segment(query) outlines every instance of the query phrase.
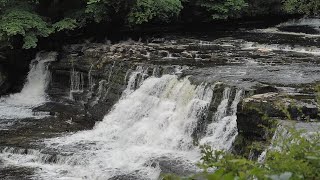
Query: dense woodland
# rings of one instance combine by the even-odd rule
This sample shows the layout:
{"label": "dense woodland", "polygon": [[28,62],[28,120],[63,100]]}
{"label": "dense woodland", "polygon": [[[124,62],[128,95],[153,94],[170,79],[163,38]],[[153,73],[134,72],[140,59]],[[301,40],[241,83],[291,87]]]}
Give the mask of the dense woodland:
{"label": "dense woodland", "polygon": [[40,38],[52,37],[58,33],[62,33],[68,35],[75,31],[98,25],[103,25],[105,31],[120,27],[130,29],[148,24],[161,24],[181,22],[185,23],[194,22],[210,22],[247,17],[296,14],[303,15],[317,15],[320,11],[320,4],[319,0],[274,0],[267,1],[263,0],[136,0],[132,1],[124,0],[0,0],[1,15],[0,24],[0,33],[1,49],[26,49],[35,48]]}

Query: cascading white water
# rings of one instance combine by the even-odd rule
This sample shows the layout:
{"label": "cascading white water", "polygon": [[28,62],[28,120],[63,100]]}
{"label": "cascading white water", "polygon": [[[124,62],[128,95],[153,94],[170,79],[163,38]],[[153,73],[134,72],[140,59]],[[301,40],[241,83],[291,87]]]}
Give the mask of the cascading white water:
{"label": "cascading white water", "polygon": [[287,21],[289,22],[282,23],[278,25],[277,26],[277,27],[286,26],[309,26],[320,32],[320,19],[318,18],[302,18],[302,19]]}
{"label": "cascading white water", "polygon": [[[123,98],[116,104],[114,108],[109,114],[105,116],[103,121],[95,126],[93,130],[77,133],[73,135],[50,140],[46,143],[47,147],[53,148],[62,152],[72,152],[72,156],[59,159],[56,164],[46,164],[39,160],[38,155],[8,155],[8,153],[2,153],[2,158],[5,163],[12,163],[18,160],[21,166],[37,167],[41,168],[39,175],[44,179],[107,179],[115,176],[124,175],[132,175],[144,179],[158,179],[161,170],[158,165],[160,159],[166,159],[174,162],[179,161],[180,169],[195,171],[196,169],[194,165],[199,159],[200,154],[197,147],[193,146],[193,141],[192,134],[197,124],[198,118],[204,110],[208,108],[212,98],[213,92],[210,86],[204,85],[196,86],[192,85],[188,79],[178,80],[177,76],[173,75],[166,75],[160,78],[153,77],[146,79],[136,91],[125,94]],[[133,72],[130,79],[136,76]],[[130,82],[128,86],[130,88]]]}
{"label": "cascading white water", "polygon": [[83,92],[84,88],[84,76],[82,72],[79,72],[74,69],[72,69],[72,71],[70,73],[70,98],[73,99],[73,93],[79,93]]}
{"label": "cascading white water", "polygon": [[310,54],[316,56],[320,56],[320,49],[317,47],[293,47],[288,45],[270,44],[261,44],[252,42],[248,42],[244,44],[243,43],[242,48],[245,50],[258,50],[266,52],[271,51],[279,51],[292,52]]}
{"label": "cascading white water", "polygon": [[88,73],[88,89],[91,93],[93,91],[94,85],[94,80],[92,74],[93,65],[91,65]]}
{"label": "cascading white water", "polygon": [[[200,152],[197,146],[194,146],[192,135],[197,127],[198,121],[208,110],[212,99],[214,86],[208,85],[204,83],[198,86],[192,85],[187,78],[180,79],[175,75],[165,75],[160,78],[150,77],[146,79],[148,70],[139,66],[135,72],[131,73],[127,87],[120,100],[114,107],[112,111],[104,117],[103,121],[97,124],[93,130],[85,131],[62,137],[50,139],[45,142],[46,149],[57,152],[62,155],[54,156],[54,162],[50,161],[52,155],[43,154],[39,151],[31,151],[27,153],[20,153],[10,148],[2,151],[0,158],[5,165],[10,165],[26,167],[32,167],[38,169],[37,176],[43,179],[106,179],[119,176],[132,176],[138,179],[158,179],[161,171],[162,161],[166,162],[166,166],[176,166],[183,172],[193,172],[198,171],[195,165],[200,159]],[[200,140],[200,144],[210,144],[214,149],[229,150],[237,134],[236,114],[237,106],[240,100],[242,91],[237,89],[234,101],[230,104],[231,87],[224,90],[222,100],[214,116],[214,122],[208,126],[208,132],[204,138]]]}
{"label": "cascading white water", "polygon": [[[277,27],[272,27],[264,29],[257,29],[251,31],[261,33],[280,34],[286,35],[303,36],[309,38],[316,38],[320,37],[320,22],[319,18],[302,18],[302,19],[287,21],[289,22],[282,23],[276,26]],[[280,27],[284,27],[282,26],[308,26],[319,32],[318,34],[311,34],[300,32],[293,32],[283,31],[279,30]]]}
{"label": "cascading white water", "polygon": [[229,150],[238,133],[237,128],[237,115],[236,117],[237,110],[237,106],[241,98],[242,92],[242,90],[236,90],[236,94],[234,99],[231,105],[230,106],[230,115],[228,115],[227,111],[228,107],[228,103],[230,98],[231,89],[228,87],[226,87],[223,93],[223,97],[221,102],[213,118],[213,122],[207,126],[207,133],[205,137],[200,141],[200,144],[206,144],[210,145],[213,149],[220,150]]}
{"label": "cascading white water", "polygon": [[[122,97],[125,97],[130,94],[135,90],[140,87],[145,79],[149,77],[148,73],[148,69],[141,66],[137,66],[136,70],[133,72],[132,73],[129,78],[127,87],[124,91]],[[127,73],[126,75],[125,82],[127,79],[128,74]],[[126,72],[128,73],[130,71]]]}
{"label": "cascading white water", "polygon": [[70,85],[69,98],[73,100],[74,98],[74,93],[82,93],[84,90],[84,85],[85,83],[84,76],[83,72],[76,71],[73,67],[72,71],[70,71]]}
{"label": "cascading white water", "polygon": [[[291,136],[290,128],[297,129],[295,130],[301,131],[301,136],[306,138],[309,139],[318,138],[317,134],[319,131],[320,127],[320,123],[316,122],[311,123],[309,122],[301,122],[283,121],[279,121],[278,127],[276,129],[272,138],[270,145],[259,155],[258,160],[259,163],[264,163],[265,160],[267,156],[268,151],[282,151],[282,148],[286,146],[283,142],[287,141]],[[291,143],[296,143],[293,141],[291,141]]]}
{"label": "cascading white water", "polygon": [[56,60],[57,55],[54,51],[50,53],[38,53],[35,59],[31,62],[30,66],[30,70],[23,88],[20,93],[13,94],[6,97],[0,99],[0,119],[15,119],[33,117],[32,108],[40,105],[47,101],[47,99],[45,91],[47,87],[50,80],[50,73],[48,69],[49,63]]}
{"label": "cascading white water", "polygon": [[268,150],[271,150],[278,149],[278,147],[276,147],[275,142],[278,138],[280,136],[284,136],[289,132],[281,125],[279,125],[275,131],[273,136],[271,142],[270,146],[262,152],[259,156],[257,160],[259,163],[263,163],[265,161]]}

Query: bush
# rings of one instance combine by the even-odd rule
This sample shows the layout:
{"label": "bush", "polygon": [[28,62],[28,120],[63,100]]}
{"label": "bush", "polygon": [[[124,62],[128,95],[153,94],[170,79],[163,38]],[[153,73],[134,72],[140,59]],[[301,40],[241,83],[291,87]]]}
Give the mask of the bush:
{"label": "bush", "polygon": [[[198,179],[221,180],[231,180],[238,179],[236,180],[259,179],[269,179],[273,180],[278,179],[284,180],[291,179],[320,179],[320,139],[319,133],[307,136],[301,132],[296,131],[292,129],[289,129],[289,135],[279,136],[275,142],[273,142],[272,147],[268,151],[265,161],[261,163],[253,160],[249,160],[232,154],[231,153],[218,151],[213,152],[210,146],[201,146],[202,157],[199,166],[203,171],[203,173],[197,174],[186,179]],[[167,180],[174,179],[184,179],[179,177],[166,175],[163,179]]]}

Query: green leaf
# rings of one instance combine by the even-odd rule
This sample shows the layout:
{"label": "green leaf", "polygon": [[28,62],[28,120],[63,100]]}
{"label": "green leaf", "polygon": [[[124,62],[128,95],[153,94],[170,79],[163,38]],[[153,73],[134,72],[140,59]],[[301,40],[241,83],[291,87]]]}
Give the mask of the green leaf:
{"label": "green leaf", "polygon": [[72,30],[78,27],[76,26],[78,25],[76,20],[74,19],[68,18],[64,18],[64,19],[57,22],[53,24],[54,29],[59,32],[59,31],[66,30]]}

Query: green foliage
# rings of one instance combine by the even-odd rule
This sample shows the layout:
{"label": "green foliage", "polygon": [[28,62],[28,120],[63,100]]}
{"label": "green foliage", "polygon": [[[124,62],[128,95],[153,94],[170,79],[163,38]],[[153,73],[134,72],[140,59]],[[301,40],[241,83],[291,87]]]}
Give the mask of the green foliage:
{"label": "green foliage", "polygon": [[316,100],[320,108],[320,84],[319,84],[315,86],[315,90]]}
{"label": "green foliage", "polygon": [[[280,179],[284,180],[291,179],[320,179],[320,138],[319,133],[307,136],[301,132],[291,129],[289,129],[289,135],[279,136],[275,142],[273,142],[273,148],[269,149],[265,161],[262,163],[237,156],[227,152],[214,151],[208,146],[201,146],[202,159],[199,167],[203,169],[203,173],[198,174],[188,178],[191,179],[227,180],[231,180],[266,179]],[[166,180],[175,179],[183,179],[167,175],[162,179]],[[215,171],[208,171],[209,168]]]}
{"label": "green foliage", "polygon": [[290,129],[289,131],[289,135],[285,136],[279,136],[275,144],[276,148],[268,153],[266,161],[263,167],[270,168],[269,172],[273,174],[277,174],[285,172],[289,172],[292,173],[292,179],[320,179],[320,138],[319,133],[311,135],[307,137],[300,132]]}
{"label": "green foliage", "polygon": [[238,15],[238,14],[243,8],[247,6],[247,2],[246,4],[245,0],[198,0],[197,4],[201,7],[202,7],[211,15],[212,19],[226,19],[230,17],[234,17]]}
{"label": "green foliage", "polygon": [[[254,0],[134,0],[130,1],[126,0],[83,0],[53,1],[25,0],[0,0],[0,41],[2,46],[11,47],[12,43],[23,40],[22,47],[27,49],[36,47],[39,38],[46,37],[57,32],[72,30],[85,27],[94,23],[112,23],[132,27],[146,23],[161,22],[168,23],[183,18],[187,17],[189,21],[193,19],[193,15],[198,16],[204,21],[240,17],[246,10],[246,6],[254,7]],[[320,4],[318,0],[283,0],[284,10],[289,13],[294,13],[315,14],[319,13]],[[266,5],[272,6],[276,0],[273,1]],[[192,15],[188,16],[189,11]]]}
{"label": "green foliage", "polygon": [[100,22],[104,20],[107,15],[107,11],[108,11],[106,7],[106,2],[108,1],[96,0],[87,0],[87,4],[86,6],[85,13],[90,14],[95,22]]}
{"label": "green foliage", "polygon": [[180,0],[137,0],[136,4],[133,7],[129,15],[128,16],[128,20],[130,24],[141,24],[149,21],[155,19],[161,20],[166,22],[170,21],[170,19],[178,16],[182,8],[182,5]]}
{"label": "green foliage", "polygon": [[0,41],[10,41],[11,38],[18,35],[22,36],[24,40],[23,48],[27,48],[26,49],[35,47],[38,40],[37,37],[46,37],[50,35],[53,31],[49,24],[43,20],[40,16],[32,12],[25,10],[19,9],[13,8],[15,9],[10,9],[4,12],[5,13],[1,16],[0,23]]}
{"label": "green foliage", "polygon": [[65,19],[59,21],[53,24],[53,28],[57,31],[68,30],[72,30],[76,28],[77,26],[77,21],[74,19],[69,18],[65,18]]}
{"label": "green foliage", "polygon": [[320,1],[318,0],[283,0],[284,4],[284,10],[288,12],[289,13],[296,13],[312,15],[316,15],[320,13]]}
{"label": "green foliage", "polygon": [[1,0],[0,3],[1,12],[0,23],[0,42],[8,47],[12,47],[10,43],[16,39],[21,38],[23,42],[22,48],[27,49],[34,48],[37,46],[38,38],[43,37],[47,37],[53,33],[65,30],[72,30],[80,26],[76,19],[68,17],[61,19],[56,22],[52,22],[50,18],[41,16],[36,10],[36,9],[39,4],[38,0],[30,0],[26,1],[20,0],[13,0],[9,1],[5,0]]}

